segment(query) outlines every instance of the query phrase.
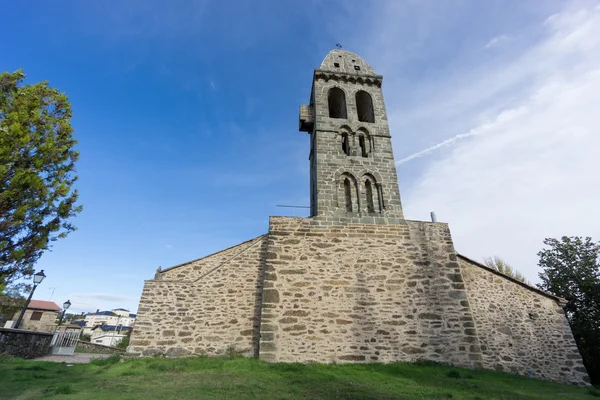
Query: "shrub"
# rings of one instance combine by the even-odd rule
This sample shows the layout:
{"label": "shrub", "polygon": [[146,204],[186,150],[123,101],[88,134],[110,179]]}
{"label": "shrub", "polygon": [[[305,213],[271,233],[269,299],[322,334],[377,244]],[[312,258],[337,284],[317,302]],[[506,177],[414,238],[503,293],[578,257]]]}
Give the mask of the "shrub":
{"label": "shrub", "polygon": [[447,377],[457,379],[461,378],[460,372],[455,370],[453,370],[446,373],[446,375]]}
{"label": "shrub", "polygon": [[83,341],[87,342],[91,342],[91,335],[89,334],[83,334],[80,336],[80,340]]}

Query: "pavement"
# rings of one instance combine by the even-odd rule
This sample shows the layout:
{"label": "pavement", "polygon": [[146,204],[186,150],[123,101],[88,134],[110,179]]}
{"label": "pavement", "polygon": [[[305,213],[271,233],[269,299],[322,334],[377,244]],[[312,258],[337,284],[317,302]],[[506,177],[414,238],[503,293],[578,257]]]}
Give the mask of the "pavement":
{"label": "pavement", "polygon": [[34,359],[37,361],[45,361],[61,363],[74,364],[86,364],[93,360],[98,359],[102,359],[107,358],[111,356],[111,354],[100,354],[80,353],[76,353],[71,356],[55,355],[51,355],[38,358]]}

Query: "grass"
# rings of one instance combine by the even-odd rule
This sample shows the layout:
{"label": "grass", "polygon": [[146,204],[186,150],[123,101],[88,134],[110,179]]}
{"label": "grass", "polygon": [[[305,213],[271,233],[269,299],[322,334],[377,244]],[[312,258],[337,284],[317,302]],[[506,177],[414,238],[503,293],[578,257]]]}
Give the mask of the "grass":
{"label": "grass", "polygon": [[364,399],[598,399],[600,390],[580,388],[497,372],[480,370],[476,371],[429,363],[417,364],[346,364],[342,365],[302,364],[271,364],[248,358],[191,358],[171,359],[159,358],[122,360],[116,355],[106,359],[98,360],[86,365],[73,365],[34,361],[6,357],[0,358],[0,399],[138,399]]}

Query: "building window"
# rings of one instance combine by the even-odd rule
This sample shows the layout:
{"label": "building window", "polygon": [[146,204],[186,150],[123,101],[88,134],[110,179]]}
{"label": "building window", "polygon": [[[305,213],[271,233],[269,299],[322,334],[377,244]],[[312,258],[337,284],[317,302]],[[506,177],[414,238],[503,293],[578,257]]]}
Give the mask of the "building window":
{"label": "building window", "polygon": [[357,113],[359,121],[364,122],[375,123],[373,104],[371,96],[366,92],[361,90],[356,93],[355,97],[356,101]]}
{"label": "building window", "polygon": [[368,178],[365,182],[366,193],[367,201],[367,212],[370,213],[375,213],[375,211],[373,199],[373,194],[372,185],[369,179]]}
{"label": "building window", "polygon": [[344,91],[339,88],[335,87],[330,89],[328,94],[329,116],[330,118],[347,119],[347,115],[346,102]]}
{"label": "building window", "polygon": [[368,140],[365,140],[365,136],[364,135],[360,135],[362,136],[359,136],[359,144],[361,151],[361,156],[364,157],[368,157],[369,151],[368,145],[369,146]]}
{"label": "building window", "polygon": [[363,176],[362,179],[364,182],[364,191],[366,203],[366,213],[383,213],[385,208],[383,201],[383,197],[381,187],[381,185],[377,183],[377,181],[374,176],[368,173]]}
{"label": "building window", "polygon": [[352,212],[352,192],[351,183],[349,179],[345,177],[344,183],[345,203],[346,212]]}
{"label": "building window", "polygon": [[363,157],[369,157],[372,147],[371,138],[369,134],[364,128],[360,128],[358,132],[357,131],[358,138],[358,142],[360,149],[360,155]]}
{"label": "building window", "polygon": [[43,313],[44,312],[37,311],[33,311],[31,315],[30,320],[35,321],[37,321],[41,320]]}
{"label": "building window", "polygon": [[347,132],[343,132],[342,135],[342,149],[345,155],[350,155],[350,148],[348,134]]}
{"label": "building window", "polygon": [[340,210],[343,210],[349,213],[360,211],[362,201],[360,199],[357,181],[353,175],[344,171],[338,179],[337,204]]}

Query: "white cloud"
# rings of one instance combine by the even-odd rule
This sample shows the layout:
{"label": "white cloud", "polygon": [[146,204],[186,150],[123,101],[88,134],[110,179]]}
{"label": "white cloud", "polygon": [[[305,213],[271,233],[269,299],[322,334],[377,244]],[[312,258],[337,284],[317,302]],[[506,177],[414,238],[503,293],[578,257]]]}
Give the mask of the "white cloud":
{"label": "white cloud", "polygon": [[[421,111],[431,119],[439,118],[442,125],[445,119],[463,118],[469,126],[465,133],[448,136],[439,142],[400,160],[400,164],[427,155],[436,155],[403,193],[405,212],[408,218],[422,219],[435,209],[439,219],[450,223],[457,250],[473,258],[498,255],[535,280],[538,271],[536,254],[542,247],[543,238],[567,235],[589,235],[600,241],[600,212],[597,207],[600,202],[599,170],[600,122],[600,6],[575,9],[570,7],[546,20],[544,38],[517,58],[507,58],[486,74],[473,74],[466,67],[457,101],[450,92],[437,92],[435,97],[461,102],[465,107],[455,107],[452,112],[437,114],[434,107]],[[474,106],[481,98],[486,100],[485,107]]]}
{"label": "white cloud", "polygon": [[97,309],[104,310],[108,310],[116,308],[123,308],[131,310],[134,310],[137,305],[139,298],[135,296],[123,295],[118,295],[111,293],[97,292],[95,293],[72,293],[68,296],[72,304],[70,311],[73,312],[87,312],[96,311]]}
{"label": "white cloud", "polygon": [[493,37],[484,47],[484,49],[489,49],[497,46],[505,42],[509,39],[508,36],[504,35],[498,35],[500,36]]}

